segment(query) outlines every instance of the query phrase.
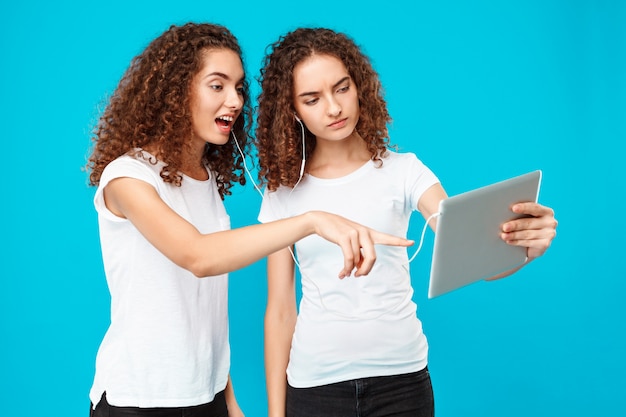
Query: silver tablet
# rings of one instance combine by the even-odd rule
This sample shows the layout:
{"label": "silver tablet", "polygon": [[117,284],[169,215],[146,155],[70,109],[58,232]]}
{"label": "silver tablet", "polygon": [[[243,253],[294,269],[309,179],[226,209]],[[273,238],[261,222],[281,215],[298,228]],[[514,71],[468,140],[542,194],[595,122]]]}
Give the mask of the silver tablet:
{"label": "silver tablet", "polygon": [[448,198],[440,202],[430,275],[428,298],[432,298],[483,279],[488,278],[509,270],[524,263],[526,259],[526,248],[507,245],[500,237],[501,225],[508,220],[521,217],[510,210],[511,206],[518,202],[537,202],[542,172],[538,170]]}

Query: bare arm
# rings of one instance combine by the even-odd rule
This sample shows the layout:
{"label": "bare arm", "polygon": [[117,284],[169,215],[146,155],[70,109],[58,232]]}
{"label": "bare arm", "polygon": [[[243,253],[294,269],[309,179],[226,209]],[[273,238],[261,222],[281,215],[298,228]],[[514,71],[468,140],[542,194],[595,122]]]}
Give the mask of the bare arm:
{"label": "bare arm", "polygon": [[266,381],[268,400],[268,417],[284,417],[287,385],[286,373],[292,338],[295,327],[297,315],[295,292],[294,265],[290,252],[284,249],[269,256],[267,264],[268,278],[268,300],[265,317],[265,359]]}
{"label": "bare arm", "polygon": [[110,211],[119,217],[128,219],[145,236],[148,241],[173,262],[200,277],[216,275],[242,268],[276,251],[287,247],[306,236],[316,234],[340,246],[344,255],[344,268],[339,273],[339,277],[349,276],[355,268],[355,275],[364,275],[370,271],[376,259],[374,244],[409,246],[412,241],[378,232],[338,216],[322,212],[312,212],[279,221],[208,234],[203,234],[164,203],[154,188],[141,180],[123,177],[113,180],[104,189],[105,204]]}
{"label": "bare arm", "polygon": [[[439,210],[439,204],[441,200],[447,198],[447,194],[439,182],[426,190],[422,195],[418,203],[418,209],[425,219],[427,219]],[[432,230],[436,232],[437,218],[435,217],[429,223]]]}

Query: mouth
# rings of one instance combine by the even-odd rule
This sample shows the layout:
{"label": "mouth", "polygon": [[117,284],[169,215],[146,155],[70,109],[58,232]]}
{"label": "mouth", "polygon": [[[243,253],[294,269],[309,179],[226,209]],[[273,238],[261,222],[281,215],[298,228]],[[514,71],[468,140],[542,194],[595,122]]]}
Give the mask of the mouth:
{"label": "mouth", "polygon": [[341,119],[328,125],[330,128],[334,128],[336,129],[344,127],[347,123],[348,118],[344,118],[342,119]]}
{"label": "mouth", "polygon": [[219,130],[226,133],[229,133],[234,123],[235,118],[233,116],[227,115],[216,117],[215,122]]}

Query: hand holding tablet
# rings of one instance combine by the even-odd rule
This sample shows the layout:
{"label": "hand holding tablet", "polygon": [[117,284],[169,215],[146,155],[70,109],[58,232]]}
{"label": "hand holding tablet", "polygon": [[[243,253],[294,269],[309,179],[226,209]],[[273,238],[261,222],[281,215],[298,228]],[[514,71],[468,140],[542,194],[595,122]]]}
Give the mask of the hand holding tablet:
{"label": "hand holding tablet", "polygon": [[502,224],[512,219],[522,217],[510,210],[516,202],[537,202],[542,172],[538,170],[441,200],[439,207],[439,215],[435,237],[428,297],[432,298],[480,280],[494,276],[521,265],[526,261],[526,248],[521,246],[510,246],[500,238]]}

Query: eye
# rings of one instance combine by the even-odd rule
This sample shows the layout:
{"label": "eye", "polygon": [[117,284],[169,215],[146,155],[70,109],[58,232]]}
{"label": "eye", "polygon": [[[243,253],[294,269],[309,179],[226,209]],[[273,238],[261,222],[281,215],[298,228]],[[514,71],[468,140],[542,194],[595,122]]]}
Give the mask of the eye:
{"label": "eye", "polygon": [[215,91],[221,91],[223,88],[223,86],[218,84],[212,84],[208,87]]}
{"label": "eye", "polygon": [[305,103],[304,104],[309,106],[313,105],[317,103],[319,99],[317,98],[313,98],[313,99],[305,101]]}
{"label": "eye", "polygon": [[238,86],[237,88],[236,86],[237,93],[242,96],[244,95],[245,91],[244,87],[242,86]]}
{"label": "eye", "polygon": [[348,85],[342,87],[337,90],[338,93],[343,93],[347,92],[350,88],[350,86]]}

